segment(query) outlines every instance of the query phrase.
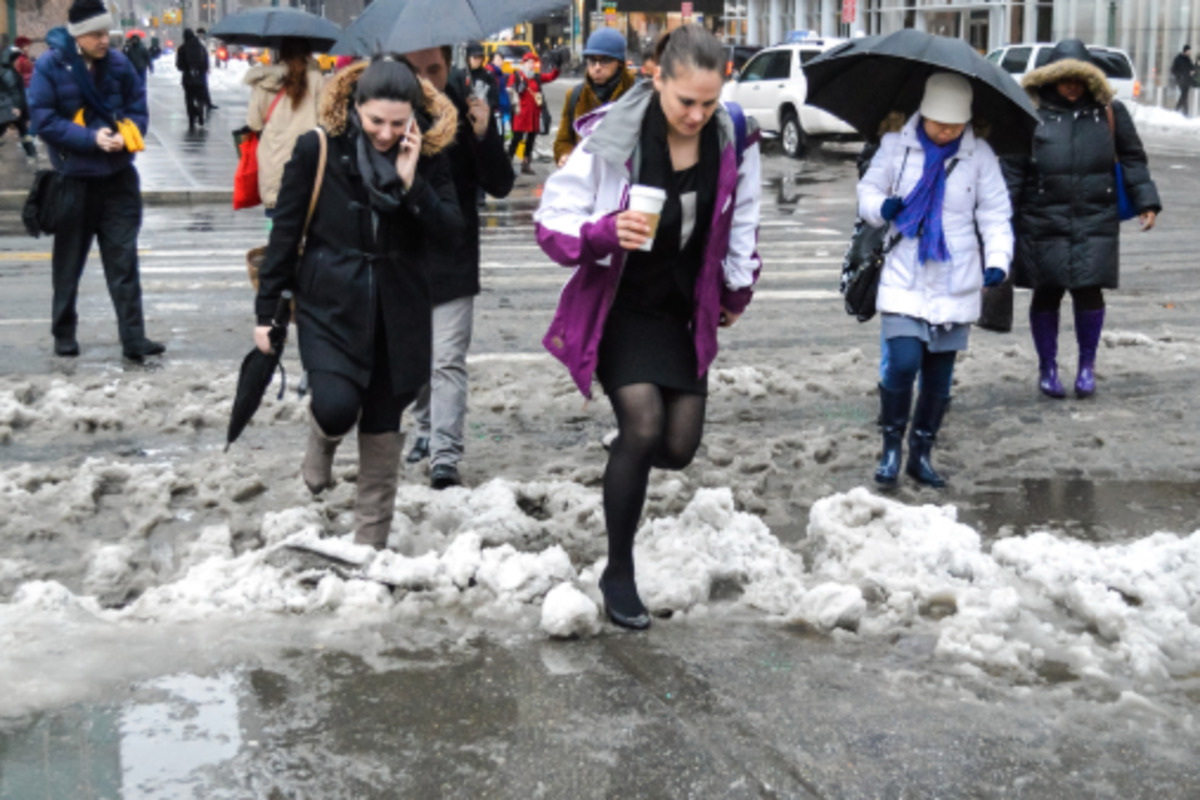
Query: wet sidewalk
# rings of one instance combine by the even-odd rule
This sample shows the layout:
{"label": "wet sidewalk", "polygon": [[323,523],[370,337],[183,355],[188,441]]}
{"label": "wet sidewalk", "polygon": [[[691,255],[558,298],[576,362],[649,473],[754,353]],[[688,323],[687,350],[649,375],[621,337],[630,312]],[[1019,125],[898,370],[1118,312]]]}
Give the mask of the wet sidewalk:
{"label": "wet sidewalk", "polygon": [[[145,137],[146,150],[138,155],[137,162],[144,198],[147,203],[180,202],[224,202],[231,198],[232,184],[237,162],[231,132],[243,124],[249,92],[246,87],[228,87],[225,80],[213,81],[212,100],[218,107],[204,128],[189,133],[182,91],[175,72],[162,70],[149,79],[150,126]],[[19,208],[31,182],[35,167],[27,162],[13,133],[0,138],[0,208]],[[36,168],[48,168],[46,144],[38,139],[39,157]]]}
{"label": "wet sidewalk", "polygon": [[[228,203],[232,198],[232,185],[238,159],[231,132],[244,126],[250,89],[240,82],[245,70],[239,64],[210,74],[210,94],[217,107],[203,128],[189,131],[183,92],[176,71],[165,62],[149,78],[150,127],[145,137],[146,149],[136,157],[146,204]],[[0,138],[0,209],[19,209],[31,183],[35,167],[27,163],[14,132]],[[552,170],[550,159],[551,135],[540,138],[534,176],[518,176],[517,186],[529,188],[540,184]],[[38,140],[40,157],[35,168],[47,168],[46,145]],[[561,101],[551,97],[552,108],[561,108]]]}

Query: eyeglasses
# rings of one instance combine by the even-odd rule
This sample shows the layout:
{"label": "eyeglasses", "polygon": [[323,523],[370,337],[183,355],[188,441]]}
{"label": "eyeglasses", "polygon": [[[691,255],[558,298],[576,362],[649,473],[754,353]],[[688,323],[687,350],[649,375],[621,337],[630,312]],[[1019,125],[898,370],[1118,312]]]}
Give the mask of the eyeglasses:
{"label": "eyeglasses", "polygon": [[586,64],[590,66],[597,65],[605,65],[615,63],[617,59],[601,56],[586,56]]}

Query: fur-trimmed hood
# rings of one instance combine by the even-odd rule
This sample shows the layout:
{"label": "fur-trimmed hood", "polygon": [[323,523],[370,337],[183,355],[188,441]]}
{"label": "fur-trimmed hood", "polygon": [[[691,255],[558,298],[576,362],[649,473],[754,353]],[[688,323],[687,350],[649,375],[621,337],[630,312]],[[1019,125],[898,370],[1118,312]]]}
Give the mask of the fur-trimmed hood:
{"label": "fur-trimmed hood", "polygon": [[[358,80],[369,64],[366,60],[346,66],[328,82],[320,101],[318,120],[330,136],[338,136],[346,132],[350,107]],[[429,127],[423,131],[422,155],[429,156],[444,150],[455,142],[458,125],[458,113],[452,101],[436,89],[427,80],[420,78],[420,82],[425,94],[424,112],[431,120]]]}
{"label": "fur-trimmed hood", "polygon": [[[266,91],[274,93],[282,89],[287,73],[287,66],[282,64],[272,64],[268,65],[258,64],[247,71],[243,79],[243,83],[253,88],[260,87]],[[307,71],[320,73],[320,65],[316,60],[310,58],[307,63]]]}
{"label": "fur-trimmed hood", "polygon": [[1081,80],[1098,104],[1108,106],[1116,95],[1104,73],[1098,66],[1077,58],[1065,58],[1050,63],[1027,74],[1021,83],[1035,106],[1040,106],[1042,89],[1064,80],[1074,79]]}

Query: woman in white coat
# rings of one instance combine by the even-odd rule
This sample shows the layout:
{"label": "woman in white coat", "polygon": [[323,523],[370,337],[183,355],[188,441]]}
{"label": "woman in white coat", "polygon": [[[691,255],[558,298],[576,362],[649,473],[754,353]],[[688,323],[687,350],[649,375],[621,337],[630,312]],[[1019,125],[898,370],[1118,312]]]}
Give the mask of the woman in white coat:
{"label": "woman in white coat", "polygon": [[[970,82],[954,73],[936,73],[927,80],[922,105],[900,132],[885,135],[870,167],[858,186],[860,217],[875,226],[889,225],[888,242],[896,242],[888,254],[881,273],[877,300],[887,352],[887,364],[880,388],[883,455],[874,478],[880,485],[893,486],[898,479],[904,433],[912,416],[906,472],[921,484],[940,488],[946,483],[933,467],[929,457],[948,403],[956,354],[967,347],[970,326],[981,314],[981,287],[999,285],[1006,279],[1013,253],[1010,199],[996,154],[969,126],[973,94]],[[912,405],[913,386],[919,373],[922,383],[914,412]]]}

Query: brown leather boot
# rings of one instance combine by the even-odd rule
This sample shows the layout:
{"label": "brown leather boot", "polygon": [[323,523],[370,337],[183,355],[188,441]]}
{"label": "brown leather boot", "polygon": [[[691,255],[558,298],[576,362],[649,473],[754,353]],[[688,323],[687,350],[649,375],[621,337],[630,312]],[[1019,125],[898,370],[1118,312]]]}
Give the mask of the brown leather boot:
{"label": "brown leather boot", "polygon": [[379,434],[359,434],[359,465],[355,511],[356,543],[370,545],[379,551],[386,546],[393,517],[400,459],[404,436],[398,432]]}
{"label": "brown leather boot", "polygon": [[335,452],[343,437],[330,437],[326,435],[312,415],[311,409],[308,414],[309,426],[309,435],[301,471],[304,482],[314,497],[333,484],[332,465]]}
{"label": "brown leather boot", "polygon": [[521,174],[526,175],[534,175],[535,173],[531,165],[531,161],[527,156],[522,162],[521,171],[520,169]]}

